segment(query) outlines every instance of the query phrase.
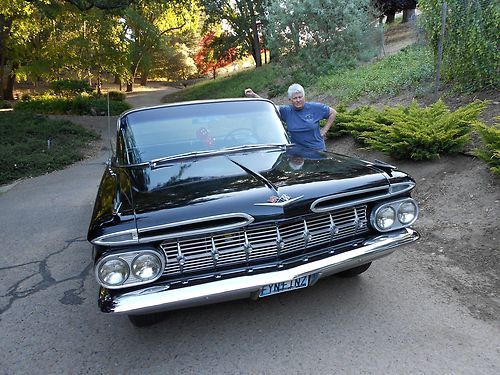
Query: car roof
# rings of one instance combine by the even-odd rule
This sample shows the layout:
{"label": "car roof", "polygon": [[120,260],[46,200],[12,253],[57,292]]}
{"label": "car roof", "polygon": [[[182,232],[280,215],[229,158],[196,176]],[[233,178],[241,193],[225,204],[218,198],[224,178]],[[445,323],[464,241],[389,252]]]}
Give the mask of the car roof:
{"label": "car roof", "polygon": [[274,105],[272,101],[262,98],[226,98],[222,99],[215,99],[199,100],[180,102],[168,103],[159,105],[137,108],[131,109],[124,112],[119,116],[119,120],[128,115],[132,113],[135,113],[152,109],[158,109],[163,108],[184,106],[206,104],[219,103],[242,102],[246,101],[251,102],[259,101],[268,102]]}

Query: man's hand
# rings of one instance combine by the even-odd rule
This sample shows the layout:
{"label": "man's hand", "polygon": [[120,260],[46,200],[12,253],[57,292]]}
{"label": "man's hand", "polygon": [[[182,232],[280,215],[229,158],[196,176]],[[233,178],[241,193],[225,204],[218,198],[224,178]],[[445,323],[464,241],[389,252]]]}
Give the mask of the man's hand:
{"label": "man's hand", "polygon": [[326,122],[324,127],[320,129],[320,134],[322,138],[324,138],[331,127],[334,121],[337,114],[337,113],[334,109],[330,107],[329,117],[328,118]]}
{"label": "man's hand", "polygon": [[251,88],[250,88],[248,88],[244,90],[244,93],[246,97],[260,98],[259,97]]}

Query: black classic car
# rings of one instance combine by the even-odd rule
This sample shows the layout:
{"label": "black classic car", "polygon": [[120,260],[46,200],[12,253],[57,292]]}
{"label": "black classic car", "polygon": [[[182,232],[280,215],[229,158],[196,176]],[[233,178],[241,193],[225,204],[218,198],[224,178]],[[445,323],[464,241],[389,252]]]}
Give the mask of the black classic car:
{"label": "black classic car", "polygon": [[409,195],[416,182],[406,174],[383,162],[368,162],[333,153],[303,149],[290,143],[285,128],[273,103],[267,100],[247,98],[179,103],[132,110],[120,115],[117,125],[116,149],[102,177],[87,237],[93,245],[95,277],[101,286],[98,303],[102,312],[126,314],[136,326],[151,323],[157,312],[243,298],[260,298],[313,285],[321,278],[334,274],[353,277],[367,270],[372,261],[389,254],[400,246],[418,240],[419,234],[410,227],[418,217],[418,205]]}

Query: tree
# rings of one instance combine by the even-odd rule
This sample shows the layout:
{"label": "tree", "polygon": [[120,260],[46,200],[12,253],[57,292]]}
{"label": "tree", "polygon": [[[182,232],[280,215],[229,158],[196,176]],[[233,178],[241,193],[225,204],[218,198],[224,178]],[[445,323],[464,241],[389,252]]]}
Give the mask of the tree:
{"label": "tree", "polygon": [[[448,7],[446,22],[446,37],[444,41],[442,77],[447,80],[452,81],[460,87],[468,91],[472,91],[487,87],[497,88],[499,83],[500,61],[498,57],[498,26],[500,22],[500,8],[497,2],[486,0],[446,0]],[[436,55],[441,31],[441,19],[443,0],[419,0],[419,8],[422,12],[424,29]]]}
{"label": "tree", "polygon": [[13,87],[15,80],[16,71],[20,65],[20,61],[26,41],[31,34],[31,30],[36,29],[37,25],[31,19],[37,10],[34,6],[27,2],[22,0],[11,0],[0,2],[0,99],[13,100]]}
{"label": "tree", "polygon": [[321,60],[326,60],[335,65],[349,63],[356,59],[359,54],[369,47],[365,43],[370,27],[371,14],[369,9],[369,0],[272,0],[267,9],[267,19],[266,36],[271,50],[278,54],[287,56],[299,53],[303,54],[308,62],[314,61],[313,65],[309,63],[310,68],[318,65]]}
{"label": "tree", "polygon": [[153,60],[153,56],[162,51],[167,51],[166,47],[170,38],[174,38],[176,33],[180,33],[184,30],[197,30],[199,17],[194,1],[188,2],[180,1],[160,2],[153,0],[136,0],[127,10],[124,17],[127,33],[127,39],[129,47],[130,65],[130,70],[129,79],[127,83],[127,91],[133,91],[133,80],[142,67],[142,73],[146,76],[152,68]]}
{"label": "tree", "polygon": [[195,57],[194,60],[200,73],[205,73],[212,72],[214,80],[216,76],[217,69],[221,68],[230,64],[236,60],[236,50],[233,48],[225,48],[228,44],[225,40],[228,36],[222,33],[214,31],[211,31],[202,38],[199,43],[200,50]]}
{"label": "tree", "polygon": [[373,0],[373,5],[381,14],[386,16],[386,23],[391,23],[395,20],[395,13],[403,11],[403,16],[402,23],[410,21],[415,18],[415,11],[417,4],[417,0]]}
{"label": "tree", "polygon": [[[191,49],[199,38],[199,28],[200,13],[195,6],[196,0],[183,1],[179,0],[1,0],[0,5],[0,98],[13,99],[13,86],[16,76],[38,78],[60,78],[66,75],[76,75],[80,78],[97,79],[97,87],[100,87],[100,77],[105,73],[114,75],[121,78],[134,76],[140,72],[143,80],[147,79],[149,72],[167,61],[173,63],[173,56],[182,58],[174,64],[187,74],[194,69]],[[185,60],[185,66],[180,65]]]}
{"label": "tree", "polygon": [[[126,8],[136,0],[64,0],[64,1],[73,5],[82,11],[86,11],[91,9],[95,7],[95,8],[103,10],[122,9]],[[30,0],[35,2],[40,0]]]}
{"label": "tree", "polygon": [[256,67],[262,67],[262,62],[261,55],[263,43],[262,38],[262,29],[265,23],[264,10],[264,6],[267,0],[201,0],[208,15],[209,24],[223,24],[227,25],[226,35],[225,40],[230,43],[236,50],[240,50],[251,54],[254,60]]}
{"label": "tree", "polygon": [[[93,9],[83,13],[73,6],[71,1],[55,0],[9,0],[0,2],[0,98],[13,99],[13,87],[17,76],[30,77],[60,78],[66,73],[81,75],[84,70],[91,75],[96,73],[98,77],[101,72],[120,72],[120,63],[124,59],[119,57],[123,44],[115,34],[120,31],[118,16]],[[106,3],[111,4],[115,0],[105,0],[97,4]]]}
{"label": "tree", "polygon": [[126,78],[128,62],[127,47],[125,40],[125,28],[119,17],[108,12],[91,10],[84,13],[80,19],[83,21],[79,28],[77,36],[69,40],[67,46],[67,50],[71,58],[73,69],[80,75],[86,71],[90,84],[91,78],[95,77],[97,92],[101,94],[102,75],[106,74],[110,74],[121,79]]}

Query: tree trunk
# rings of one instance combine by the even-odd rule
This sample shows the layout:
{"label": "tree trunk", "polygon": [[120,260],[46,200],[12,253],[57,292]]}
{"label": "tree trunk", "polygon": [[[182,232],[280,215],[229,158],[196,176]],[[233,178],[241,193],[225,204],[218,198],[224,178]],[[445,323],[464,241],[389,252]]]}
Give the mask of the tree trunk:
{"label": "tree trunk", "polygon": [[395,18],[395,12],[393,11],[389,12],[391,13],[386,13],[386,23],[390,23],[394,22]]}
{"label": "tree trunk", "polygon": [[96,85],[97,93],[97,94],[99,98],[102,94],[102,82],[101,73],[98,73]]}
{"label": "tree trunk", "polygon": [[127,85],[126,92],[133,92],[134,81],[137,71],[138,67],[138,63],[132,63],[130,67],[130,71],[131,75],[129,79],[127,81]]}
{"label": "tree trunk", "polygon": [[11,72],[9,68],[10,62],[9,58],[6,55],[6,49],[5,45],[10,32],[13,20],[11,17],[8,18],[4,15],[0,13],[0,99],[4,99],[9,100],[9,96],[13,96],[13,91],[9,94],[8,90],[9,80],[10,74]]}
{"label": "tree trunk", "polygon": [[141,78],[140,82],[141,86],[147,86],[147,81],[148,77],[147,73],[143,72],[142,71]]}
{"label": "tree trunk", "polygon": [[114,79],[114,83],[119,85],[119,91],[123,90],[122,89],[122,82],[121,78],[117,75],[115,75]]}
{"label": "tree trunk", "polygon": [[403,11],[403,16],[402,23],[411,22],[415,21],[416,18],[415,13],[415,9],[406,9],[404,10]]}
{"label": "tree trunk", "polygon": [[256,67],[261,67],[262,65],[261,48],[258,31],[257,20],[253,6],[253,1],[247,1],[247,5],[250,12],[252,32],[252,46],[253,56],[255,61]]}
{"label": "tree trunk", "polygon": [[5,90],[3,95],[5,100],[14,100],[14,95],[13,95],[15,80],[16,82],[16,77],[15,70],[18,68],[19,64],[15,63],[12,69],[10,74],[8,75]]}
{"label": "tree trunk", "polygon": [[0,60],[0,100],[4,99],[5,86],[5,82],[3,77],[5,76],[5,68],[4,64],[2,60]]}

